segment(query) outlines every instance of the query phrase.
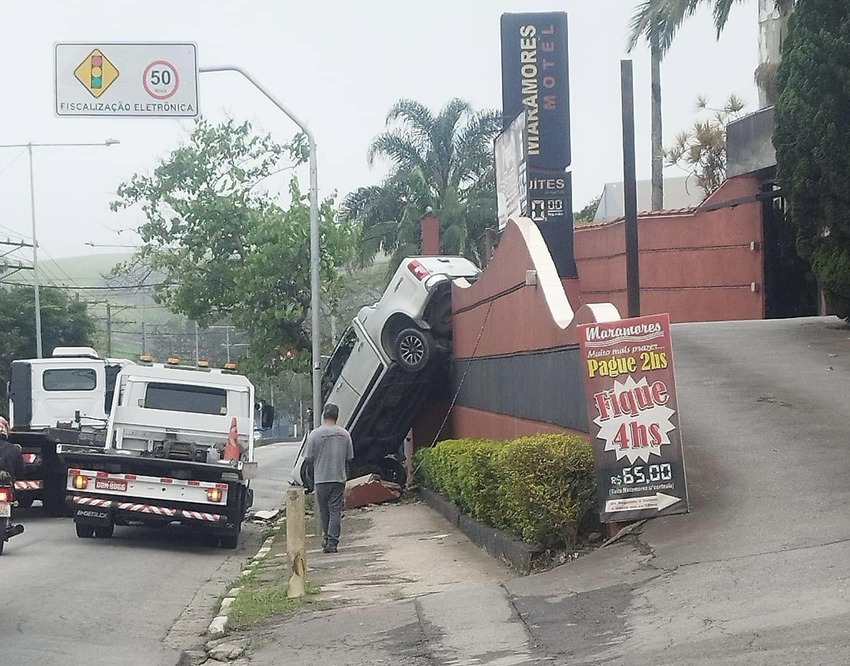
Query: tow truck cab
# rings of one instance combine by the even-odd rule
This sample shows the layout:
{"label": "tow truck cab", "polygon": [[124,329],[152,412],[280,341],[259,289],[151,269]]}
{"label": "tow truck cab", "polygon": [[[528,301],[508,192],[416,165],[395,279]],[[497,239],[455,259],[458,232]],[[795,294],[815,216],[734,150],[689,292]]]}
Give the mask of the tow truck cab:
{"label": "tow truck cab", "polygon": [[16,482],[16,495],[19,506],[30,506],[35,499],[40,499],[48,516],[65,514],[64,491],[66,469],[57,457],[56,445],[60,443],[94,445],[104,445],[107,420],[113,398],[117,376],[122,369],[134,365],[131,360],[100,357],[91,347],[56,347],[49,358],[13,360],[8,388],[9,406],[10,440],[22,446],[26,472]]}

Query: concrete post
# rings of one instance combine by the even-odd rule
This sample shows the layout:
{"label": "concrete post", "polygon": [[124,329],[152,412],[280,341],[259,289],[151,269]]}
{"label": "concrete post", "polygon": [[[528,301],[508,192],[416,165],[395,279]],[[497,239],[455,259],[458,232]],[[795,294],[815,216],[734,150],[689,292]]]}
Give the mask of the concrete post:
{"label": "concrete post", "polygon": [[296,598],[303,597],[306,593],[306,542],[305,519],[305,499],[304,488],[300,486],[293,486],[287,490],[286,515],[286,531],[287,553],[290,565],[291,571],[287,594],[288,598]]}

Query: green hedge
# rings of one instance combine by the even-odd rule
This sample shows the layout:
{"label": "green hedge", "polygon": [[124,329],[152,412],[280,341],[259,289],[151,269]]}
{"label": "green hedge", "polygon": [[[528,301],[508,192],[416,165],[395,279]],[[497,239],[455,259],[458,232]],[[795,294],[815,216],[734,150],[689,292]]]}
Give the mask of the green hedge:
{"label": "green hedge", "polygon": [[585,439],[575,436],[553,434],[532,436],[503,441],[475,439],[447,440],[416,452],[417,477],[420,482],[453,501],[459,509],[484,523],[547,547],[558,547],[572,542],[579,522],[594,506],[596,491],[592,447]]}

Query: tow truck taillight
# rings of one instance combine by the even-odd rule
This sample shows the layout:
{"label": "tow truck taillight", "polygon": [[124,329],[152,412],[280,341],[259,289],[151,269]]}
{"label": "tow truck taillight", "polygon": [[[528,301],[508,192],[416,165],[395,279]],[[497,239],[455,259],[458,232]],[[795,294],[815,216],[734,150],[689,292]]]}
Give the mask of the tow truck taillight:
{"label": "tow truck taillight", "polygon": [[0,487],[0,503],[8,503],[12,501],[12,490],[7,487]]}
{"label": "tow truck taillight", "polygon": [[432,273],[417,260],[414,259],[408,263],[408,268],[414,275],[418,280],[422,280],[427,277]]}
{"label": "tow truck taillight", "polygon": [[41,462],[41,456],[36,453],[23,453],[23,460],[25,464],[35,464]]}
{"label": "tow truck taillight", "polygon": [[218,488],[210,488],[206,490],[207,500],[213,502],[221,502],[223,495],[222,489]]}
{"label": "tow truck taillight", "polygon": [[83,490],[87,488],[89,480],[86,476],[80,474],[76,474],[73,478],[72,483],[73,487],[78,490]]}

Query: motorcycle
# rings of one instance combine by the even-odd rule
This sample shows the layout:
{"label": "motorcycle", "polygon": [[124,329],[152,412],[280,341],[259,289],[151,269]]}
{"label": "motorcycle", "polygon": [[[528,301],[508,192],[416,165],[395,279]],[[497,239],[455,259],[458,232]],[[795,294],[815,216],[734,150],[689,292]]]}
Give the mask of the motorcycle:
{"label": "motorcycle", "polygon": [[14,503],[14,489],[12,479],[7,475],[0,472],[0,556],[4,551],[5,542],[24,531],[24,526],[20,524],[13,524],[12,519],[12,507]]}

